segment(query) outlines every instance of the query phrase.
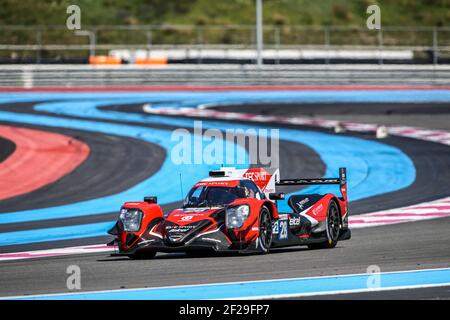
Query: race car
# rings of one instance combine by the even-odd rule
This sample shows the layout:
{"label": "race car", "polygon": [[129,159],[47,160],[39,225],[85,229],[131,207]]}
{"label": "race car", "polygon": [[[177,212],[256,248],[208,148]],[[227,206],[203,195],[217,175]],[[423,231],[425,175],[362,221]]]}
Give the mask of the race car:
{"label": "race car", "polygon": [[[352,236],[348,224],[348,213],[346,168],[339,168],[339,178],[291,179],[280,179],[279,169],[254,168],[240,169],[223,167],[218,170],[208,172],[210,176],[196,183],[188,193],[181,208],[174,210],[168,214],[164,214],[162,208],[158,205],[156,196],[145,197],[143,201],[125,203],[121,208],[119,219],[109,233],[116,238],[107,245],[117,246],[116,255],[125,255],[134,259],[150,258],[155,256],[157,252],[184,252],[192,254],[208,251],[222,252],[227,251],[245,253],[253,252],[260,253],[268,253],[271,248],[304,245],[314,248],[334,248],[339,240],[348,240]],[[277,186],[312,185],[322,185],[335,184],[340,186],[340,196],[331,193],[321,194],[295,194],[289,197],[288,202],[291,212],[279,212],[277,202],[285,199],[285,193],[275,191]]]}

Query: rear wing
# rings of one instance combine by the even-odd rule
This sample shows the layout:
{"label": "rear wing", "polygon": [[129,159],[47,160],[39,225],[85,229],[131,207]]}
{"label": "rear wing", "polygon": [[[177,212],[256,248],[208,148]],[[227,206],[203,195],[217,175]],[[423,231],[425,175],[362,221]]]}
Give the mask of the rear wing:
{"label": "rear wing", "polygon": [[347,201],[347,187],[346,168],[339,168],[339,178],[313,178],[285,179],[280,179],[276,181],[275,185],[278,186],[306,185],[340,185],[340,190],[343,198]]}

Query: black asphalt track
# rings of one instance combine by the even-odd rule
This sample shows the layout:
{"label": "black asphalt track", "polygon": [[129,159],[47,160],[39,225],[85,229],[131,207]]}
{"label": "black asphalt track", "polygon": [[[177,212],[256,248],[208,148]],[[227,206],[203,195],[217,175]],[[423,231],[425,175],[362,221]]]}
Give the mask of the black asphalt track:
{"label": "black asphalt track", "polygon": [[7,139],[0,137],[0,163],[4,161],[15,151],[16,147],[16,145],[11,141]]}

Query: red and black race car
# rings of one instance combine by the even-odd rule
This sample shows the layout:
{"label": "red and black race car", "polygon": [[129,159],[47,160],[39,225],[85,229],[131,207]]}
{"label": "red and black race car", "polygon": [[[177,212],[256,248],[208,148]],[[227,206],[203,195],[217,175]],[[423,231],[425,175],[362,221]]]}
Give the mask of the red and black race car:
{"label": "red and black race car", "polygon": [[[151,258],[158,252],[187,252],[196,253],[209,250],[268,253],[271,248],[298,245],[306,245],[312,248],[334,248],[338,241],[350,239],[351,235],[348,225],[348,214],[346,172],[345,168],[340,169],[338,178],[297,179],[279,179],[279,169],[274,170],[259,168],[242,169],[222,168],[217,171],[211,171],[209,177],[195,184],[186,197],[182,207],[165,215],[158,204],[156,197],[145,197],[143,202],[127,202],[122,206],[118,221],[109,233],[117,237],[108,245],[118,245],[118,255],[126,255],[132,258]],[[329,193],[325,194],[315,194],[293,195],[287,201],[293,212],[279,212],[277,208],[277,200],[283,200],[285,195],[275,191],[276,186],[311,185],[333,184],[340,185],[340,196]]]}

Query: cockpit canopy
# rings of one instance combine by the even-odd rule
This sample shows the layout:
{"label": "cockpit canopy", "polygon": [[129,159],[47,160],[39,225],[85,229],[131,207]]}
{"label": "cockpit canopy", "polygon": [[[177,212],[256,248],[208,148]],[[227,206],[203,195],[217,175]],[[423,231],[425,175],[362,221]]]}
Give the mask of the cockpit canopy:
{"label": "cockpit canopy", "polygon": [[228,185],[219,186],[215,184],[202,184],[194,186],[189,192],[184,201],[183,208],[204,207],[222,207],[240,198],[254,198],[263,199],[266,197],[253,182],[245,179],[232,186]]}

